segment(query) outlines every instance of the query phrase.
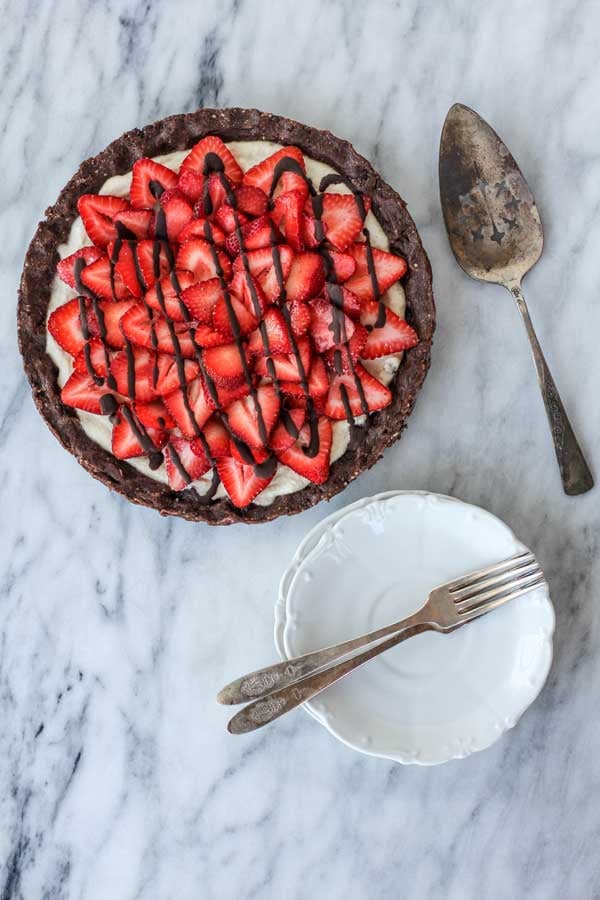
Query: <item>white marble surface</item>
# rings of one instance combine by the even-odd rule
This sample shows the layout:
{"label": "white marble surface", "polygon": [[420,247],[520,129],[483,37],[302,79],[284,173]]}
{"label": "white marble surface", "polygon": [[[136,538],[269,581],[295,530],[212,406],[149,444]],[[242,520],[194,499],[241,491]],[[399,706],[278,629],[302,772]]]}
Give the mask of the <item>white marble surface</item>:
{"label": "white marble surface", "polygon": [[[532,312],[566,404],[598,475],[598,245],[600,238],[600,14],[593,0],[542,2],[338,2],[98,2],[10,0],[2,5],[0,268],[5,295],[0,312],[1,523],[0,528],[0,898],[54,898],[168,900],[332,897],[427,900],[586,900],[600,896],[599,840],[600,738],[599,495],[563,497],[524,335],[508,294],[466,280],[451,257],[442,224],[437,191],[437,145],[445,112],[456,99],[473,106],[493,123],[521,163],[539,202],[548,240],[542,261],[525,282]],[[234,739],[225,733],[226,712],[213,699],[223,681],[272,657],[272,608],[279,576],[300,538],[328,509],[324,507],[265,527],[210,530],[137,509],[96,483],[60,448],[34,409],[15,347],[15,294],[22,258],[38,218],[78,164],[127,128],[200,105],[258,106],[331,129],[354,142],[406,197],[432,259],[439,315],[432,369],[404,439],[335,502],[335,506],[387,488],[428,488],[481,504],[502,517],[536,550],[548,574],[558,614],[556,657],[546,689],[515,730],[488,752],[435,769],[419,770],[354,755],[302,712],[257,735]]]}

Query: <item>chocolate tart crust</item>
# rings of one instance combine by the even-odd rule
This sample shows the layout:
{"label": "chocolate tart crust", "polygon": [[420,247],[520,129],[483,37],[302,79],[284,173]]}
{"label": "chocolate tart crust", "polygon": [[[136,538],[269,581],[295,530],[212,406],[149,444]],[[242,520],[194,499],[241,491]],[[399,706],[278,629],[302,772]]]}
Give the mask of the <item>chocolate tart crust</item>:
{"label": "chocolate tart crust", "polygon": [[[430,264],[413,221],[402,199],[349,143],[327,132],[278,116],[247,108],[209,109],[173,116],[123,134],[98,155],[83,162],[38,226],[26,255],[19,290],[18,317],[18,342],[37,408],[56,437],[90,474],[131,501],[157,510],[162,514],[218,525],[237,523],[259,523],[306,510],[322,500],[331,499],[363,471],[374,465],[387,447],[399,438],[410,414],[429,367],[435,315]],[[328,164],[349,178],[359,190],[371,196],[374,213],[388,237],[391,250],[405,257],[409,268],[402,282],[406,296],[406,318],[417,331],[421,343],[406,352],[390,388],[394,395],[391,405],[369,417],[369,426],[356,429],[346,453],[332,465],[328,481],[322,485],[310,485],[295,493],[278,497],[270,506],[250,505],[240,511],[227,498],[203,504],[193,489],[177,492],[141,473],[97,445],[86,435],[74,410],[62,405],[55,364],[46,353],[46,317],[58,256],[57,247],[66,241],[77,212],[77,199],[81,194],[97,192],[109,177],[129,171],[140,156],[152,157],[188,148],[210,132],[219,135],[224,141],[263,140],[296,145],[308,156]]]}

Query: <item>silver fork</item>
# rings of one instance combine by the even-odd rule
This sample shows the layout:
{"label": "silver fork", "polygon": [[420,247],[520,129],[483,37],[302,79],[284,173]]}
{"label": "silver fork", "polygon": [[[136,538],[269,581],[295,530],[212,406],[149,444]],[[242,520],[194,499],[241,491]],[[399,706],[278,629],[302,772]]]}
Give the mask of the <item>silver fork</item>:
{"label": "silver fork", "polygon": [[[356,638],[257,670],[230,683],[218,694],[218,702],[225,704],[237,704],[253,700],[231,719],[227,727],[232,734],[246,733],[271,722],[305,702],[361,665],[413,635],[430,630],[448,633],[533,589],[545,584],[543,573],[533,554],[528,551],[434,588],[423,607],[409,617]],[[348,656],[365,645],[370,647],[360,655]]]}

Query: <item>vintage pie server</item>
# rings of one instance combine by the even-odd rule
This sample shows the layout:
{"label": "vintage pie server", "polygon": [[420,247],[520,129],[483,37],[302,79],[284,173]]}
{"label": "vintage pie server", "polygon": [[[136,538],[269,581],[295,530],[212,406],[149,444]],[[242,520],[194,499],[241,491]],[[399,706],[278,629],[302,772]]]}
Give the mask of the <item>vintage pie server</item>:
{"label": "vintage pie server", "polygon": [[492,128],[476,112],[461,104],[454,104],[448,112],[441,136],[439,170],[441,204],[452,250],[460,266],[470,277],[504,286],[514,297],[526,329],[551,430],[565,493],[571,495],[584,493],[593,487],[593,477],[577,441],[534,330],[521,288],[522,279],[538,260],[543,249],[543,230],[536,204],[527,183],[510,152]]}

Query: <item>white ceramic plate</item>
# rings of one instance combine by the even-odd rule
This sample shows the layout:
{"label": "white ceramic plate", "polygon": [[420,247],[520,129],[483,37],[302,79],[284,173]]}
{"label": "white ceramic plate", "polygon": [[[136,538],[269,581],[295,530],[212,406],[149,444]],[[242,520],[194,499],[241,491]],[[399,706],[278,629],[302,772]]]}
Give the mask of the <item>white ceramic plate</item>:
{"label": "white ceramic plate", "polygon": [[[543,586],[451,635],[425,633],[398,645],[304,705],[331,733],[356,750],[406,763],[436,764],[483,749],[512,727],[541,690],[551,664],[554,615],[547,589]],[[486,511],[451,498],[419,492],[390,492],[352,504],[319,523],[304,539],[282,579],[275,615],[275,645],[285,659],[360,634],[416,611],[434,586],[525,549],[506,525]]]}

